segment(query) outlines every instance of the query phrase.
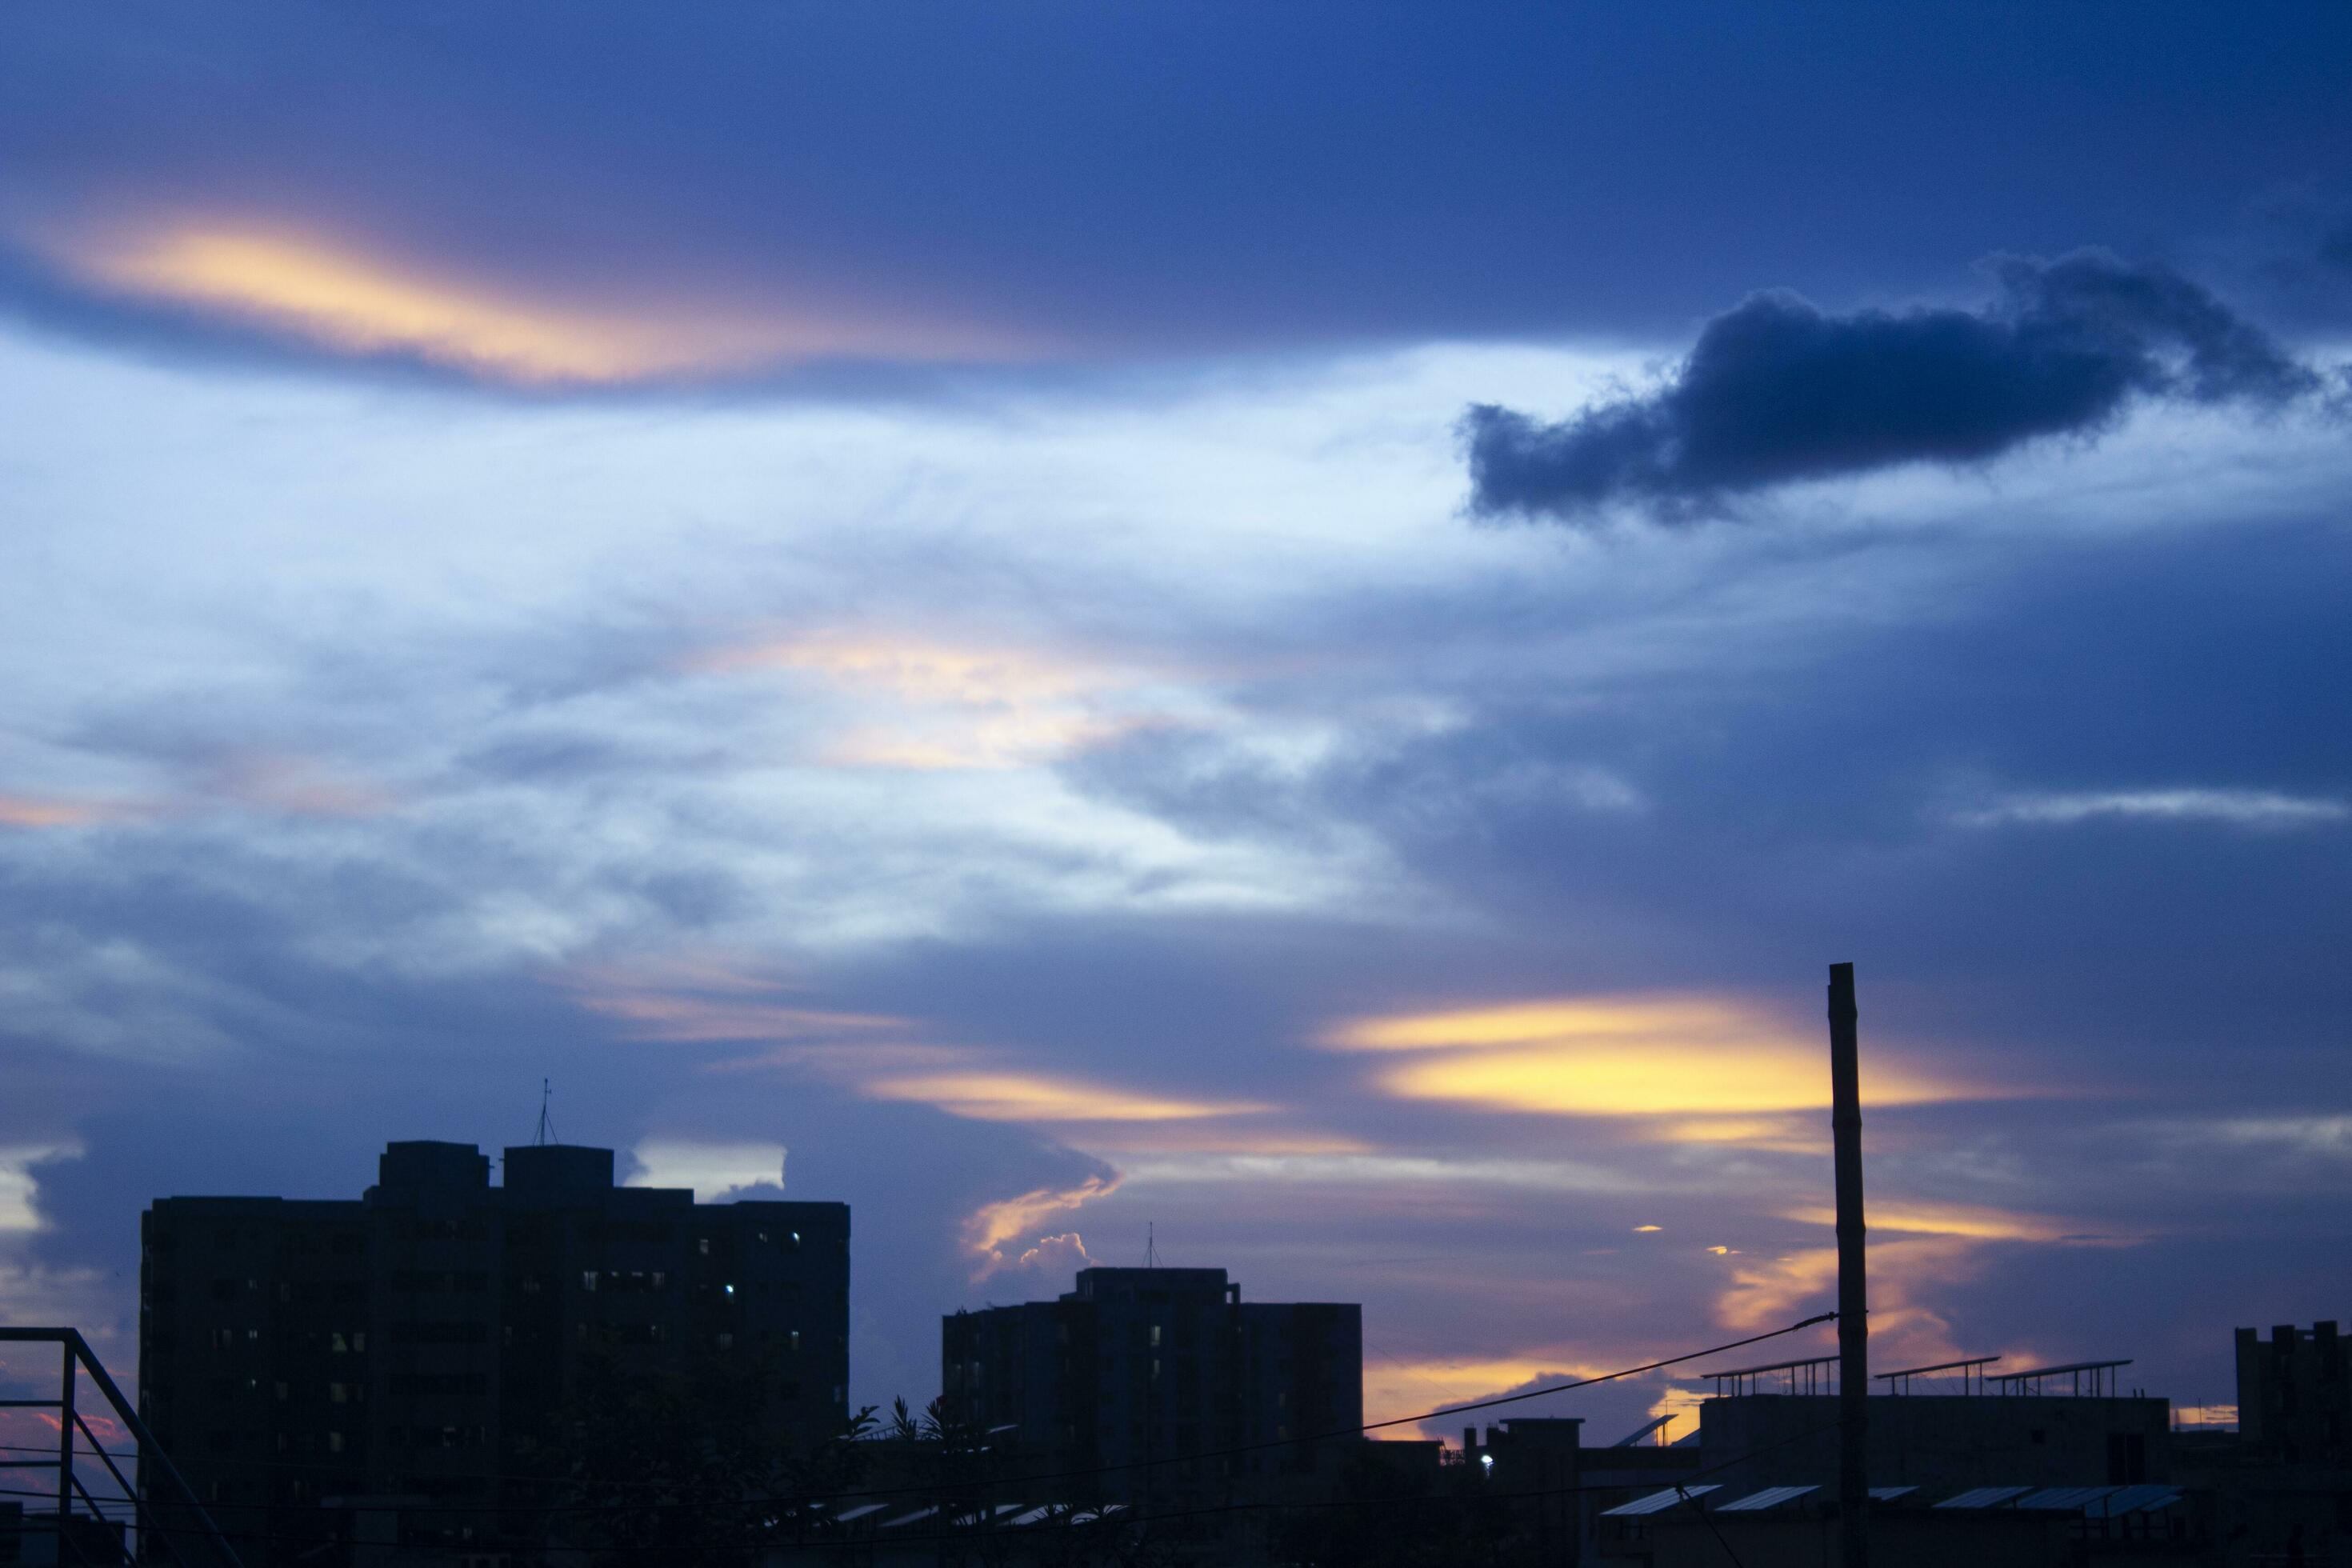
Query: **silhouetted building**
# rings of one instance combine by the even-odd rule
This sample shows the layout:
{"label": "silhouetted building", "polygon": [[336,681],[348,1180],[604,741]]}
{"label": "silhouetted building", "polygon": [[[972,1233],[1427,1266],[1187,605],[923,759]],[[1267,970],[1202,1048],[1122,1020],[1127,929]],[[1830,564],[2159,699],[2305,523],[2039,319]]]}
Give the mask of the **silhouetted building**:
{"label": "silhouetted building", "polygon": [[[1932,1489],[2012,1486],[2018,1489],[2137,1485],[2171,1480],[2170,1405],[2168,1399],[2118,1393],[2115,1376],[2126,1361],[2070,1363],[1933,1384],[1907,1373],[1879,1374],[1902,1391],[1868,1396],[1867,1470],[1871,1485],[1909,1485]],[[1838,1405],[1825,1373],[1808,1384],[1804,1369],[1835,1366],[1832,1358],[1720,1374],[1718,1384],[1738,1390],[1700,1403],[1700,1445],[1710,1480],[1729,1489],[1811,1484],[1837,1474]],[[1802,1392],[1765,1392],[1780,1377]]]}
{"label": "silhouetted building", "polygon": [[2240,1435],[2246,1447],[2286,1465],[2342,1466],[2352,1461],[2352,1377],[2347,1377],[2344,1344],[2336,1321],[2321,1321],[2306,1331],[2291,1324],[2274,1326],[2268,1342],[2252,1328],[2237,1329],[2235,1349]]}
{"label": "silhouetted building", "polygon": [[158,1199],[143,1217],[140,1373],[142,1415],[248,1563],[291,1561],[336,1523],[320,1507],[330,1497],[393,1495],[423,1500],[413,1531],[453,1542],[497,1538],[500,1504],[524,1493],[587,1369],[700,1378],[768,1373],[769,1418],[780,1434],[811,1444],[838,1433],[846,1418],[849,1213],[843,1204],[767,1202],[698,1205],[689,1190],[615,1187],[612,1151],[557,1144],[505,1150],[503,1186],[490,1184],[488,1159],[472,1145],[414,1141],[387,1147],[377,1184],[358,1201],[294,1201],[265,1196]]}
{"label": "silhouetted building", "polygon": [[1054,1473],[1077,1472],[1064,1489],[1071,1496],[1162,1502],[1223,1495],[1234,1481],[1309,1475],[1331,1463],[1332,1433],[1353,1434],[1362,1422],[1360,1307],[1339,1303],[1244,1303],[1223,1268],[1092,1268],[1077,1273],[1075,1289],[1057,1300],[957,1313],[942,1320],[943,1394],[949,1412],[987,1436],[992,1445]]}

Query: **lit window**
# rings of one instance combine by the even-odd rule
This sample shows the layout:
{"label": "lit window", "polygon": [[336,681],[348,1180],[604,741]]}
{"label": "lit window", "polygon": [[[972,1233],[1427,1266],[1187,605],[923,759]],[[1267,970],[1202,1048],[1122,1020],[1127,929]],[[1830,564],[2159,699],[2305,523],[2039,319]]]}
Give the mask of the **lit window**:
{"label": "lit window", "polygon": [[593,1293],[598,1289],[598,1278],[596,1270],[583,1270],[582,1274],[582,1286],[584,1291]]}

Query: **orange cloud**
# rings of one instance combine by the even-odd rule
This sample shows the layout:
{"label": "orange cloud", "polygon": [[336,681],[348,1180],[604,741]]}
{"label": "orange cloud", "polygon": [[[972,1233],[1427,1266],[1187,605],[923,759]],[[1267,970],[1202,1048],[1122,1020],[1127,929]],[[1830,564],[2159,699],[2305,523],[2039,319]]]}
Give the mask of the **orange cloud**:
{"label": "orange cloud", "polygon": [[635,302],[582,308],[551,301],[541,289],[477,281],[352,242],[250,221],[220,218],[145,224],[106,237],[79,235],[52,239],[43,247],[67,273],[99,289],[289,336],[327,351],[360,355],[404,354],[471,375],[527,385],[614,384],[688,375],[737,374],[813,359],[845,356],[934,360],[1002,359],[1027,350],[999,334],[825,309],[785,310],[768,303]]}
{"label": "orange cloud", "polygon": [[[1334,1048],[1411,1057],[1376,1074],[1379,1086],[1400,1098],[1461,1101],[1503,1110],[1601,1116],[1735,1119],[1662,1122],[1656,1133],[1669,1141],[1789,1141],[1788,1126],[1759,1118],[1827,1107],[1829,1092],[1825,1044],[1819,1038],[1795,1036],[1767,1015],[1715,997],[1633,996],[1537,1001],[1445,1012],[1375,1017],[1345,1023],[1323,1037]],[[1955,1089],[1875,1063],[1866,1074],[1865,1099],[1881,1105],[1951,1098]]]}
{"label": "orange cloud", "polygon": [[866,1092],[875,1098],[924,1102],[958,1115],[978,1120],[1017,1121],[1151,1121],[1181,1120],[1263,1111],[1270,1107],[1252,1103],[1191,1100],[1134,1093],[1076,1080],[1014,1072],[969,1071],[887,1078],[866,1084]]}
{"label": "orange cloud", "polygon": [[[2126,1238],[2094,1237],[2082,1224],[2034,1215],[1973,1205],[1898,1203],[1868,1206],[1865,1222],[1873,1233],[1885,1232],[1992,1241],[2060,1242],[2098,1240],[2119,1242]],[[1788,1211],[1783,1217],[1801,1223],[1834,1226],[1834,1210],[1822,1205]]]}
{"label": "orange cloud", "polygon": [[[979,1260],[975,1279],[1031,1260],[1045,1261],[1050,1255],[1070,1250],[1055,1246],[1062,1238],[1036,1235],[1042,1222],[1050,1216],[1073,1210],[1117,1190],[1121,1179],[1115,1174],[1108,1177],[1090,1176],[1076,1186],[1064,1189],[1036,1188],[1014,1197],[983,1205],[964,1220],[963,1239],[966,1248]],[[1012,1258],[1006,1257],[1007,1245],[1034,1237],[1035,1244]],[[1074,1232],[1066,1233],[1076,1254],[1083,1257],[1083,1244]]]}
{"label": "orange cloud", "polygon": [[991,1121],[1155,1123],[1261,1112],[1272,1108],[1257,1103],[1199,1100],[1142,1093],[1037,1070],[1000,1068],[979,1049],[908,1038],[918,1027],[910,1019],[809,1007],[795,1001],[793,988],[707,958],[671,964],[576,971],[558,980],[591,1011],[621,1021],[636,1038],[687,1044],[766,1042],[773,1047],[758,1056],[718,1064],[731,1070],[782,1066],[811,1072],[871,1099],[927,1104],[954,1115]]}
{"label": "orange cloud", "polygon": [[0,826],[31,829],[79,827],[149,815],[149,808],[121,802],[0,795]]}
{"label": "orange cloud", "polygon": [[759,1041],[783,1043],[820,1042],[908,1030],[911,1026],[902,1018],[808,1007],[789,1000],[795,993],[786,983],[731,968],[718,960],[692,958],[649,965],[580,968],[557,980],[592,1012],[621,1021],[635,1038],[684,1044]]}

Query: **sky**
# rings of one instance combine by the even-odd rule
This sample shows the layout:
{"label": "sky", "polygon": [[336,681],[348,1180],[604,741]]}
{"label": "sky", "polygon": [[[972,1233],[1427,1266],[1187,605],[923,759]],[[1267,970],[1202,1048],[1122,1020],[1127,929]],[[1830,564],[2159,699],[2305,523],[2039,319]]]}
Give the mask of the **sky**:
{"label": "sky", "polygon": [[[853,1404],[937,1393],[940,1314],[1058,1293],[1093,1261],[1226,1267],[1250,1299],[1361,1301],[1370,1419],[1698,1350],[1831,1306],[1825,965],[1857,964],[1877,1365],[2131,1357],[2124,1383],[2208,1413],[2232,1400],[2231,1328],[2343,1317],[2352,1193],[2352,184],[2340,78],[2352,20],[2335,7],[1087,5],[1010,6],[495,6],[13,7],[0,26],[0,1320],[81,1326],[120,1376],[134,1372],[139,1211],[170,1194],[358,1194],[387,1140],[529,1142],[547,1079],[561,1137],[615,1148],[635,1182],[853,1205]],[[1703,1380],[1654,1376],[1526,1408],[1617,1429],[1690,1409]]]}

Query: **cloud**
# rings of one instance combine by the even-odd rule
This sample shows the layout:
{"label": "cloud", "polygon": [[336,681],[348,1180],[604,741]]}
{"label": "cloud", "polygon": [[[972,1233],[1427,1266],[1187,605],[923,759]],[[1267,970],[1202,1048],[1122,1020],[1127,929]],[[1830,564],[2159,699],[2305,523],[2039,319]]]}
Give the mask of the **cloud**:
{"label": "cloud", "polygon": [[139,814],[137,810],[118,803],[0,794],[0,827],[28,829],[79,827],[116,821]]}
{"label": "cloud", "polygon": [[37,1203],[38,1185],[33,1168],[49,1162],[79,1158],[85,1151],[78,1142],[19,1146],[0,1146],[0,1238],[43,1230],[44,1222]]}
{"label": "cloud", "polygon": [[1005,769],[1035,765],[1127,732],[1152,719],[1151,701],[1183,700],[1162,681],[1157,694],[1144,690],[1145,673],[1071,656],[1056,657],[1025,649],[958,645],[934,639],[829,631],[770,637],[707,651],[688,661],[688,668],[719,674],[780,673],[806,678],[839,700],[845,720],[816,750],[812,760],[824,766],[922,772]]}
{"label": "cloud", "polygon": [[1959,821],[1970,826],[2067,826],[2100,819],[2185,823],[2215,823],[2249,828],[2288,829],[2332,826],[2352,819],[2352,807],[2340,798],[2301,796],[2271,791],[2227,788],[2169,788],[2157,789],[2019,795],[1992,805],[1959,814]]}
{"label": "cloud", "polygon": [[793,311],[775,300],[730,308],[722,301],[681,305],[646,298],[598,307],[550,304],[543,287],[467,281],[446,262],[437,268],[370,251],[364,246],[233,219],[150,226],[126,237],[78,235],[41,247],[58,273],[100,298],[169,311],[338,357],[409,361],[489,383],[535,388],[583,387],[739,377],[827,358],[857,357],[947,362],[1012,357],[1023,352],[1008,335],[848,317],[815,305]]}
{"label": "cloud", "polygon": [[1658,391],[1594,406],[1555,425],[1493,404],[1474,405],[1464,419],[1475,516],[1591,522],[1623,502],[1667,521],[1722,512],[1735,498],[1791,482],[1844,477],[1909,463],[1969,464],[1990,460],[2039,438],[2096,436],[2142,400],[2274,408],[2319,389],[2322,378],[2199,285],[2162,266],[2084,250],[2053,260],[1996,258],[1997,300],[1979,312],[1942,307],[1829,314],[1790,291],[1760,292],[1706,324],[1689,355]]}
{"label": "cloud", "polygon": [[1018,1072],[968,1071],[883,1078],[866,1083],[864,1092],[877,1099],[919,1101],[963,1117],[989,1121],[1159,1121],[1256,1112],[1270,1109],[1262,1103],[1189,1099],[1136,1092],[1072,1079]]}
{"label": "cloud", "polygon": [[688,1138],[656,1138],[639,1142],[631,1152],[642,1169],[625,1184],[633,1186],[692,1189],[698,1203],[719,1202],[729,1194],[753,1187],[782,1189],[787,1151],[782,1143],[740,1142],[717,1142]]}
{"label": "cloud", "polygon": [[[1715,997],[1638,996],[1549,1000],[1354,1020],[1325,1034],[1323,1044],[1335,1048],[1376,1053],[1412,1053],[1412,1058],[1375,1075],[1379,1087],[1398,1098],[1462,1101],[1497,1110],[1601,1116],[1731,1118],[1731,1137],[1787,1134],[1758,1116],[1826,1106],[1828,1077],[1818,1038],[1799,1037],[1769,1016]],[[1875,1104],[1915,1103],[1954,1097],[1965,1091],[1874,1062],[1864,1096]],[[1661,1135],[1676,1142],[1725,1142],[1707,1123],[1661,1122]]]}
{"label": "cloud", "polygon": [[1012,1198],[985,1203],[967,1218],[963,1226],[963,1245],[978,1263],[972,1279],[980,1279],[1006,1268],[1029,1266],[1031,1261],[1062,1254],[1084,1257],[1084,1247],[1075,1232],[1055,1237],[1037,1237],[1034,1244],[1007,1258],[1007,1245],[1017,1245],[1050,1215],[1071,1211],[1116,1191],[1121,1184],[1120,1175],[1089,1176],[1073,1188],[1036,1188]]}

